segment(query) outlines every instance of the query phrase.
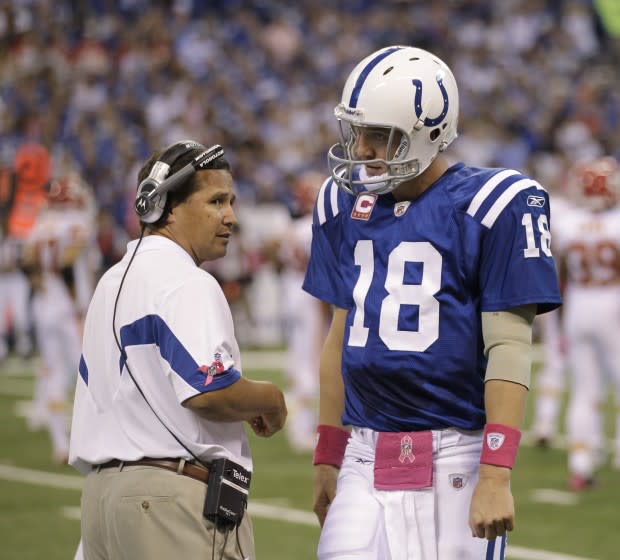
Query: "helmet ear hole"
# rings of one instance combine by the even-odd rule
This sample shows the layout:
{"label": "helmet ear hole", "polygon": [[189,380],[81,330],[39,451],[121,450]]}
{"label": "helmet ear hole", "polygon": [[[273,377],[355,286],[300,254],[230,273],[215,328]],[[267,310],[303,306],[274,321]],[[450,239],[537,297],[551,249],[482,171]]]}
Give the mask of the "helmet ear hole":
{"label": "helmet ear hole", "polygon": [[439,136],[441,133],[441,132],[440,128],[436,128],[430,131],[430,139],[432,142],[436,141]]}

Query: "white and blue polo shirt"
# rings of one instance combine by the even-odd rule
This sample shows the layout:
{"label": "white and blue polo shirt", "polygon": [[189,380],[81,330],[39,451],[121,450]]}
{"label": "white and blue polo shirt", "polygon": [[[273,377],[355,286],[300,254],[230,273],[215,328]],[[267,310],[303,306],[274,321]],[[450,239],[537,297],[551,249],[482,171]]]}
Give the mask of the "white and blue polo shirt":
{"label": "white and blue polo shirt", "polygon": [[[236,382],[241,376],[240,352],[235,337],[230,308],[218,283],[209,273],[196,266],[190,255],[174,242],[164,237],[152,235],[143,239],[124,281],[118,302],[114,330],[126,357],[121,354],[113,333],[113,312],[119,286],[138,241],[131,241],[122,260],[104,274],[97,286],[85,320],[82,356],[80,360],[72,422],[69,464],[86,473],[93,466],[114,459],[129,461],[149,457],[165,457],[192,458],[156,417],[196,456],[205,462],[225,456],[251,470],[252,462],[243,422],[212,422],[201,417],[181,404],[199,393],[222,389]],[[129,374],[128,368],[153,409],[152,411]]]}

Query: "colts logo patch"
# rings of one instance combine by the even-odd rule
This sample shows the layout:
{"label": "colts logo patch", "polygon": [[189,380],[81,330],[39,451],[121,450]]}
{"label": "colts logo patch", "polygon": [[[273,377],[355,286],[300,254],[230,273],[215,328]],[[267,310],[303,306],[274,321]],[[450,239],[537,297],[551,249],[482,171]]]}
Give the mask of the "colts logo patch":
{"label": "colts logo patch", "polygon": [[495,432],[491,432],[487,434],[487,444],[489,448],[494,451],[500,449],[503,444],[505,439],[505,435],[501,433]]}
{"label": "colts logo patch", "polygon": [[400,445],[400,451],[399,462],[403,463],[407,462],[412,463],[415,461],[415,455],[413,455],[413,451],[412,438],[406,434],[401,440]]}
{"label": "colts logo patch", "polygon": [[378,195],[369,193],[360,193],[357,197],[350,216],[354,219],[368,221],[371,215]]}

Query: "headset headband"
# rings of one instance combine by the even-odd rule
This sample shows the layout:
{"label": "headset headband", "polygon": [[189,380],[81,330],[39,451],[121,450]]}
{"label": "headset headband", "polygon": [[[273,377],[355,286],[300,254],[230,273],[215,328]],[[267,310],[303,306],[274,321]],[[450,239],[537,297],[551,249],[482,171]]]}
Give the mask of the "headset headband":
{"label": "headset headband", "polygon": [[[168,192],[176,189],[198,171],[207,168],[210,163],[223,156],[225,150],[219,145],[214,145],[207,149],[202,144],[189,140],[185,140],[169,146],[158,160],[154,163],[148,176],[139,185],[134,207],[137,215],[142,223],[154,223],[161,217],[164,211]],[[179,158],[195,149],[202,149],[203,151],[177,172],[169,175],[170,169]]]}

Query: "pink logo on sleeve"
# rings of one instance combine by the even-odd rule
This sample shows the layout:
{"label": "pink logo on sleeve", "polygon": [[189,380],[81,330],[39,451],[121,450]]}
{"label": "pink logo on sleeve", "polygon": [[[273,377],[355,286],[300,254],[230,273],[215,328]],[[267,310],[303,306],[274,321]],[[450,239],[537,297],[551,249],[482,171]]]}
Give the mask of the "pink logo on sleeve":
{"label": "pink logo on sleeve", "polygon": [[215,359],[209,366],[203,365],[200,366],[197,371],[201,372],[206,376],[204,384],[206,386],[210,384],[213,380],[214,376],[222,373],[225,371],[223,363],[221,360],[221,353],[215,353],[214,356]]}

